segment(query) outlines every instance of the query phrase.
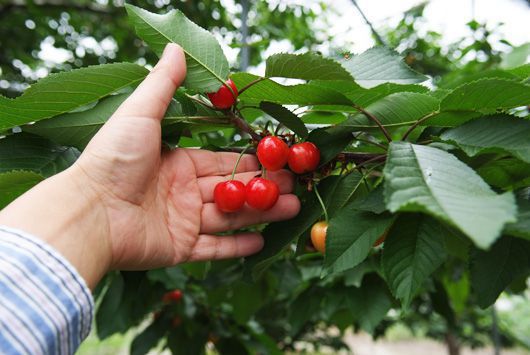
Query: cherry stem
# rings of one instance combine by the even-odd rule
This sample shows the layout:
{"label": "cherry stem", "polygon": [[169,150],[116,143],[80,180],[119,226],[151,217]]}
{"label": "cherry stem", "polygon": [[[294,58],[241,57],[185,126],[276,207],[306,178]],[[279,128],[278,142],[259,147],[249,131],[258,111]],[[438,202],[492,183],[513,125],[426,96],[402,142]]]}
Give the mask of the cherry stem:
{"label": "cherry stem", "polygon": [[271,125],[271,121],[267,121],[265,124],[263,131],[263,133],[268,133],[269,126]]}
{"label": "cherry stem", "polygon": [[236,171],[241,159],[245,153],[249,146],[246,146],[241,152],[238,158],[234,167],[231,175],[231,179],[229,180],[234,180],[235,175]]}
{"label": "cherry stem", "polygon": [[325,217],[325,221],[328,222],[329,220],[328,213],[324,203],[319,193],[317,188],[317,184],[316,183],[313,187],[318,200],[321,206]]}
{"label": "cherry stem", "polygon": [[354,108],[361,112],[375,123],[380,129],[388,141],[389,142],[393,141],[389,133],[376,116],[371,113],[367,111],[362,107],[357,105],[353,105]]}
{"label": "cherry stem", "polygon": [[412,125],[409,128],[404,134],[401,140],[405,141],[408,137],[414,130],[416,128],[421,124],[430,118],[434,116],[440,112],[436,111],[428,114],[418,120]]}
{"label": "cherry stem", "polygon": [[268,78],[264,77],[259,77],[259,78],[252,81],[241,89],[240,91],[239,89],[239,95],[240,95],[245,91],[254,85]]}
{"label": "cherry stem", "polygon": [[276,136],[278,135],[280,130],[283,126],[284,125],[280,122],[277,126],[274,132],[275,137]]}
{"label": "cherry stem", "polygon": [[210,105],[206,102],[205,102],[200,99],[198,99],[188,94],[185,95],[191,100],[196,102],[209,109],[216,111],[220,111],[220,110]]}

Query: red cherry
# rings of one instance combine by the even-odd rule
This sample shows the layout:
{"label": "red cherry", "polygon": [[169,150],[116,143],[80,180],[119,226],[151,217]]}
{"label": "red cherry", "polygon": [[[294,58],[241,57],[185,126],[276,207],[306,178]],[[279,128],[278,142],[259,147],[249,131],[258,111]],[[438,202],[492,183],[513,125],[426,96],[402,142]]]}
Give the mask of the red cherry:
{"label": "red cherry", "polygon": [[288,156],[288,164],[291,170],[297,174],[301,174],[313,171],[318,167],[320,160],[320,151],[313,143],[309,142],[305,142],[301,143],[292,145]]}
{"label": "red cherry", "polygon": [[275,171],[280,169],[284,167],[287,162],[289,152],[289,148],[285,142],[279,138],[274,136],[267,136],[261,139],[257,147],[257,156],[262,166],[271,171]]}
{"label": "red cherry", "polygon": [[246,200],[248,205],[258,210],[267,210],[273,207],[277,201],[279,197],[279,188],[275,182],[262,178],[256,177],[249,181],[249,182],[246,186]]}
{"label": "red cherry", "polygon": [[182,291],[178,289],[175,290],[171,291],[170,291],[164,294],[162,299],[164,303],[177,302],[178,302],[181,300],[182,296]]}
{"label": "red cherry", "polygon": [[245,190],[245,185],[241,181],[233,180],[218,183],[215,187],[214,192],[214,200],[219,210],[223,212],[233,212],[237,211],[242,208],[245,202],[246,197]]}
{"label": "red cherry", "polygon": [[[238,94],[237,88],[232,80],[228,79],[225,85],[222,85],[217,92],[213,93],[207,93],[208,96],[211,102],[216,108],[221,109],[227,109],[231,107],[235,102],[237,98]],[[226,85],[231,86],[233,93],[232,92]]]}

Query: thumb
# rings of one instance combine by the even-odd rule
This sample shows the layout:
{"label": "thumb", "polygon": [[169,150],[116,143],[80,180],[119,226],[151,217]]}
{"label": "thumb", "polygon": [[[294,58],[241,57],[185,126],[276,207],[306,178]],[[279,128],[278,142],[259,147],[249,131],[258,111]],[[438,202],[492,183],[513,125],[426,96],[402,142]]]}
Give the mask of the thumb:
{"label": "thumb", "polygon": [[154,118],[158,120],[162,119],[173,96],[175,91],[183,81],[186,75],[186,62],[184,53],[182,49],[179,45],[170,42],[166,47],[159,61],[150,73],[127,100],[123,102],[114,115],[116,117],[125,117],[130,116]]}

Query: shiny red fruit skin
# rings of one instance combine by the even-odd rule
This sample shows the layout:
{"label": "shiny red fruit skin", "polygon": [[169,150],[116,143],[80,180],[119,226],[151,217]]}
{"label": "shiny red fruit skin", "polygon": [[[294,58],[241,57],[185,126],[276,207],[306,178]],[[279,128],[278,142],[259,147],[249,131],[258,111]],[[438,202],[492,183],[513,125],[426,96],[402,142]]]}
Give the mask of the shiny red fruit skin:
{"label": "shiny red fruit skin", "polygon": [[313,143],[309,142],[302,142],[304,143],[295,144],[291,146],[288,157],[288,164],[290,169],[295,173],[300,174],[307,173],[313,171],[318,167],[320,160],[320,152],[318,148]]}
{"label": "shiny red fruit skin", "polygon": [[218,183],[215,187],[214,192],[214,200],[219,210],[223,212],[235,212],[242,208],[244,204],[246,199],[245,186],[241,181],[233,180]]}
{"label": "shiny red fruit skin", "polygon": [[217,92],[213,93],[208,93],[207,95],[215,108],[222,109],[227,109],[234,105],[238,95],[238,91],[236,86],[234,82],[229,78],[226,82],[227,86],[228,84],[232,88],[233,92],[225,85],[222,85]]}
{"label": "shiny red fruit skin", "polygon": [[280,193],[278,185],[273,181],[258,177],[256,177],[249,181],[246,187],[246,201],[248,205],[255,209],[260,210],[267,210],[273,207],[277,201]]}
{"label": "shiny red fruit skin", "polygon": [[289,148],[285,142],[279,138],[274,136],[268,136],[261,139],[257,147],[257,156],[259,160],[263,167],[270,171],[276,171],[282,168],[286,165],[289,153]]}

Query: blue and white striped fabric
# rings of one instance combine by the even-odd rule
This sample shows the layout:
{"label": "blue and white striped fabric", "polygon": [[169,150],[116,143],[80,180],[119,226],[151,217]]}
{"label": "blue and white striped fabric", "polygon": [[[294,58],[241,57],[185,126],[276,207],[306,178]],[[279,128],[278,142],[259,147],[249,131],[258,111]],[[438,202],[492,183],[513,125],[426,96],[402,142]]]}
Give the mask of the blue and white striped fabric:
{"label": "blue and white striped fabric", "polygon": [[41,241],[23,232],[0,226],[0,354],[73,354],[80,344],[90,331],[93,313],[93,298],[84,281],[74,268],[56,251]]}

